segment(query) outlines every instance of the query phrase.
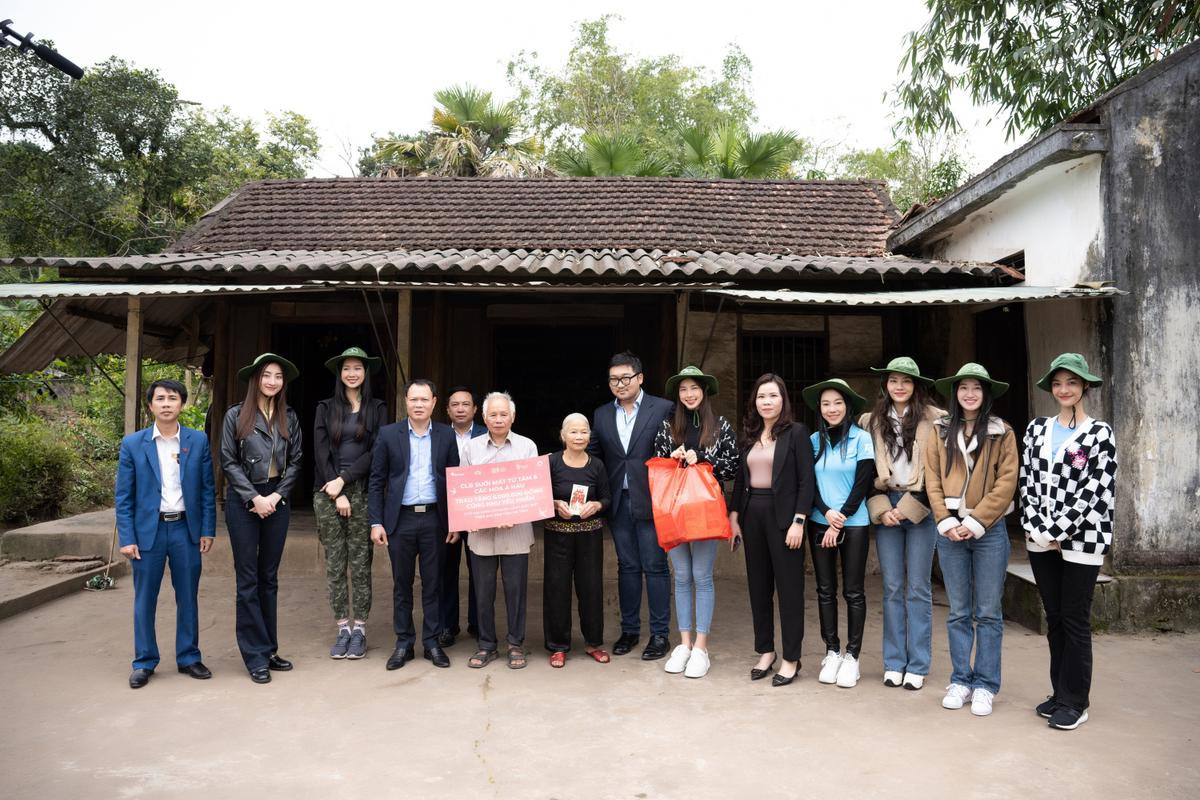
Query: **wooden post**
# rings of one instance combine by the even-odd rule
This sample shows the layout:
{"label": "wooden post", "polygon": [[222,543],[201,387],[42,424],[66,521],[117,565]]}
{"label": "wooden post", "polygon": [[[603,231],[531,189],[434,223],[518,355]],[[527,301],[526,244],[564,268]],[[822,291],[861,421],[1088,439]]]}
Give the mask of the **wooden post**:
{"label": "wooden post", "polygon": [[399,364],[394,371],[394,376],[396,391],[396,421],[406,416],[405,400],[405,375],[411,380],[412,357],[411,359],[412,331],[411,319],[412,315],[412,289],[401,289],[396,293],[396,351]]}
{"label": "wooden post", "polygon": [[126,344],[125,350],[126,366],[124,391],[125,395],[125,418],[124,427],[126,436],[140,429],[141,391],[141,349],[143,320],[141,297],[129,296],[127,303]]}

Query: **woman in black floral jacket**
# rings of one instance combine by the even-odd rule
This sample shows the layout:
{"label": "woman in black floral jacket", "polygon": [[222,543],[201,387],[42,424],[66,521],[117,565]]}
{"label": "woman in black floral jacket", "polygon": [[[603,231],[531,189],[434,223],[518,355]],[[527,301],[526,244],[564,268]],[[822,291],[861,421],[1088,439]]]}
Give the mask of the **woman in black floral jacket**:
{"label": "woman in black floral jacket", "polygon": [[[708,398],[718,393],[718,380],[689,365],[667,381],[666,397],[677,402],[672,417],[664,421],[655,441],[655,456],[677,459],[689,465],[702,461],[710,463],[717,481],[733,480],[739,467],[734,431],[725,418],[714,413]],[[707,647],[715,600],[713,569],[719,540],[714,539],[680,544],[669,551],[674,577],[676,612],[682,643],[674,649],[665,666],[667,673],[683,673],[688,677],[699,678],[707,674],[710,663]]]}

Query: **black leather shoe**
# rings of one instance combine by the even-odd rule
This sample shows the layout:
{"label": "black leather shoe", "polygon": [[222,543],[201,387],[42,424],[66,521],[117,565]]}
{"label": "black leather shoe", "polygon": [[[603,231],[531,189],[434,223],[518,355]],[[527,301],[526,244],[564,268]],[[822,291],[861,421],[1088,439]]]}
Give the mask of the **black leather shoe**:
{"label": "black leather shoe", "polygon": [[268,668],[261,668],[259,669],[250,671],[250,676],[253,682],[260,684],[265,684],[271,682],[271,676]]}
{"label": "black leather shoe", "polygon": [[456,640],[456,634],[450,631],[443,631],[437,636],[437,641],[440,648],[447,648],[453,646]]}
{"label": "black leather shoe", "polygon": [[178,666],[178,671],[191,677],[197,679],[208,679],[212,677],[211,671],[201,662],[197,661],[187,665]]}
{"label": "black leather shoe", "polygon": [[386,666],[386,670],[395,670],[401,668],[408,662],[414,659],[414,654],[410,647],[401,645],[396,647],[394,651],[387,661]]}
{"label": "black leather shoe", "polygon": [[793,673],[793,675],[785,677],[777,673],[772,677],[772,686],[777,687],[787,686],[793,682],[798,673],[798,669],[797,673]]}
{"label": "black leather shoe", "polygon": [[424,649],[424,658],[432,662],[433,666],[440,668],[446,668],[450,667],[450,661],[443,649],[439,646]]}
{"label": "black leather shoe", "polygon": [[624,655],[629,653],[639,640],[639,634],[633,633],[622,633],[612,648],[613,655]]}
{"label": "black leather shoe", "polygon": [[144,687],[150,680],[153,674],[153,670],[143,669],[134,669],[131,673],[129,679],[130,688],[135,689]]}
{"label": "black leather shoe", "polygon": [[665,657],[668,653],[670,649],[670,642],[667,636],[659,635],[653,635],[650,638],[641,656],[642,660],[656,660]]}
{"label": "black leather shoe", "polygon": [[761,680],[770,674],[778,658],[775,654],[767,668],[759,668],[755,667],[750,670],[750,677],[752,681]]}
{"label": "black leather shoe", "polygon": [[293,663],[275,654],[272,654],[268,660],[268,669],[275,671],[289,671],[293,669]]}

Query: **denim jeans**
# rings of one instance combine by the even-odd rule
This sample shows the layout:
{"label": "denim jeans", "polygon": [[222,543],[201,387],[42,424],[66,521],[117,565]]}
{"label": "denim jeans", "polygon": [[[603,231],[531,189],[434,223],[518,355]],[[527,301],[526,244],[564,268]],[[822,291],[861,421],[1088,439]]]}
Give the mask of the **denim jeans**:
{"label": "denim jeans", "polygon": [[[932,604],[931,571],[938,532],[931,513],[919,523],[904,521],[898,526],[876,526],[876,551],[881,567],[883,590],[883,634],[882,649],[884,670],[924,676],[929,674],[931,662],[932,632]],[[889,492],[893,509],[903,494],[899,492]]]}
{"label": "denim jeans", "polygon": [[695,634],[709,634],[715,603],[715,592],[712,572],[720,540],[708,540],[681,544],[669,551],[668,555],[674,574],[674,590],[677,622],[680,632],[691,632],[693,625],[693,587],[695,592]]}
{"label": "denim jeans", "polygon": [[658,543],[653,521],[634,519],[627,491],[618,497],[618,506],[609,521],[618,563],[618,592],[621,615],[621,633],[639,634],[641,626],[642,577],[644,573],[649,612],[649,626],[651,635],[668,636],[670,617],[670,575],[667,556]]}
{"label": "denim jeans", "polygon": [[[950,606],[947,627],[952,669],[951,682],[973,689],[982,688],[998,694],[1001,681],[1001,654],[1004,625],[1002,613],[1002,600],[1010,546],[1005,523],[1002,519],[986,530],[981,538],[957,542],[939,534],[936,547]],[[973,665],[970,657],[974,646],[975,656]]]}

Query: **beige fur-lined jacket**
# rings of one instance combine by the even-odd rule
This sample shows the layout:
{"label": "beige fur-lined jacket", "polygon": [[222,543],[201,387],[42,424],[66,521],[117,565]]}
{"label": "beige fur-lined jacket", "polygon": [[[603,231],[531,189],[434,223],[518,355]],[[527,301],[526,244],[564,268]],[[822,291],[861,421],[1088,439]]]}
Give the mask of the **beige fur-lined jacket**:
{"label": "beige fur-lined jacket", "polygon": [[[894,488],[892,478],[892,456],[881,435],[874,431],[871,425],[873,414],[869,412],[860,415],[858,426],[872,434],[877,472],[874,488],[878,492],[867,499],[867,506],[871,522],[877,525],[882,524],[882,515],[893,508],[887,492],[898,489],[911,496],[923,492],[925,483],[924,450],[933,429],[935,421],[945,416],[946,412],[934,406],[926,406],[925,418],[917,424],[910,462],[912,469],[909,485]],[[912,497],[913,501],[923,506],[920,500]]]}
{"label": "beige fur-lined jacket", "polygon": [[[933,430],[926,441],[925,470],[926,491],[940,535],[959,525],[967,527],[976,538],[982,537],[985,531],[1013,509],[1013,499],[1016,489],[1019,463],[1015,434],[1009,424],[992,415],[981,445],[973,439],[971,449],[966,448],[961,432],[953,445],[945,442],[949,417],[936,420]],[[960,456],[949,475],[945,475],[946,450],[948,446],[958,446]],[[967,478],[968,465],[971,465],[970,479],[964,494],[964,483]]]}

